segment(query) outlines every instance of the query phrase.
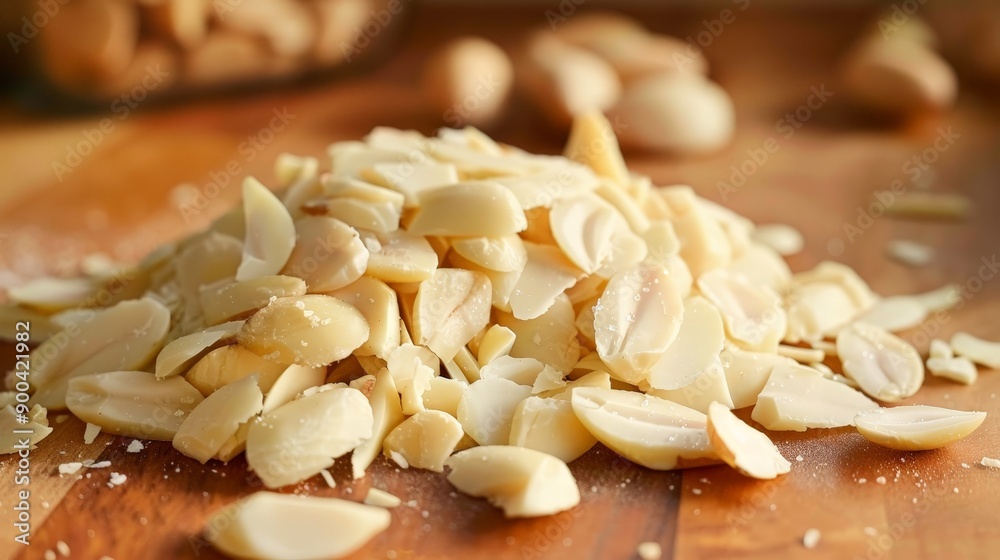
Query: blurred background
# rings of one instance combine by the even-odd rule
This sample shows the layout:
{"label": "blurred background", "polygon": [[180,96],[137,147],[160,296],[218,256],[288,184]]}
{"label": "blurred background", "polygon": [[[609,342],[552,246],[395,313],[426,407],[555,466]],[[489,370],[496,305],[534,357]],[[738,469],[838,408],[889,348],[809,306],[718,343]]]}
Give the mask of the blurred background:
{"label": "blurred background", "polygon": [[[273,161],[282,152],[320,156],[331,142],[361,138],[377,125],[432,132],[441,127],[475,126],[502,142],[543,153],[561,153],[574,113],[594,109],[608,115],[632,168],[661,185],[683,183],[759,222],[788,222],[808,235],[801,265],[833,257],[856,265],[868,257],[860,248],[902,237],[933,247],[943,266],[919,282],[938,282],[949,267],[965,267],[948,247],[995,242],[997,230],[984,209],[996,209],[1000,128],[1000,3],[993,1],[818,1],[718,0],[671,2],[580,0],[499,2],[394,0],[7,0],[0,11],[2,82],[0,97],[0,285],[8,286],[42,274],[73,274],[89,254],[132,262],[162,242],[204,226],[237,200],[243,175],[253,174],[275,189]],[[876,193],[897,187],[959,196],[930,202],[965,208],[943,220],[862,220]],[[875,283],[914,283],[910,267],[879,262]]]}

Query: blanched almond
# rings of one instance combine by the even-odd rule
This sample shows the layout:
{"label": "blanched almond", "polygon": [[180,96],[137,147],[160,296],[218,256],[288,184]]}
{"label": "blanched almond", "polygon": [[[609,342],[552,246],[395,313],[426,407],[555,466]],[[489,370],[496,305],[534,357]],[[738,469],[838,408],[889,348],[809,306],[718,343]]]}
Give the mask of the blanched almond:
{"label": "blanched almond", "polygon": [[881,299],[855,320],[861,322],[879,327],[888,331],[896,332],[908,329],[919,325],[928,316],[928,310],[917,298],[910,296],[894,296]]}
{"label": "blanched almond", "polygon": [[674,216],[671,221],[678,237],[683,240],[680,249],[680,254],[695,279],[706,271],[729,264],[732,258],[732,250],[725,233],[720,224],[708,214],[706,207],[700,203],[698,197],[690,187],[684,186],[662,188],[658,193],[666,202]]}
{"label": "blanched almond", "polygon": [[184,420],[203,399],[201,393],[181,377],[173,377],[158,381],[153,373],[135,371],[118,371],[83,376],[70,380],[65,404],[73,414],[84,421],[100,426],[103,432],[145,439],[168,441],[172,440]]}
{"label": "blanched almond", "polygon": [[155,366],[156,377],[160,379],[183,373],[187,370],[211,350],[221,343],[234,338],[243,324],[243,320],[225,323],[173,340],[162,349],[157,356]]}
{"label": "blanched almond", "polygon": [[417,343],[429,347],[442,361],[450,361],[462,346],[466,344],[482,329],[488,324],[492,299],[489,279],[485,275],[462,269],[437,269],[431,278],[421,283],[414,305],[413,335]]}
{"label": "blanched almond", "polygon": [[247,177],[243,184],[243,206],[246,235],[243,247],[243,257],[236,275],[238,281],[248,280],[262,276],[275,275],[283,268],[294,248],[296,233],[292,219],[283,203],[261,183],[252,177]]}
{"label": "blanched almond", "polygon": [[515,336],[510,352],[510,356],[533,358],[563,373],[569,373],[580,356],[580,345],[577,338],[576,319],[572,305],[565,294],[559,294],[549,308],[535,319],[521,320],[512,315],[501,312],[495,312],[496,324],[509,328]]}
{"label": "blanched almond", "polygon": [[446,463],[450,470],[447,478],[460,492],[477,497],[485,497],[494,505],[502,509],[506,517],[533,517],[549,515],[572,508],[580,502],[580,495],[576,482],[565,463],[550,455],[526,448],[501,445],[493,445],[464,450],[450,457]]}
{"label": "blanched almond", "polygon": [[477,361],[481,367],[491,362],[501,356],[508,355],[517,337],[512,330],[504,326],[497,324],[489,327],[479,342],[477,357]]}
{"label": "blanched almond", "polygon": [[96,303],[95,298],[100,288],[99,284],[90,278],[59,278],[43,277],[8,289],[7,294],[11,301],[23,307],[49,313],[77,307],[93,307]]}
{"label": "blanched almond", "polygon": [[611,259],[614,246],[611,236],[615,229],[614,216],[617,210],[597,196],[589,195],[562,198],[554,203],[549,216],[552,233],[561,250],[577,267],[587,274],[593,274]]}
{"label": "blanched almond", "polygon": [[978,374],[976,366],[972,361],[965,357],[932,357],[928,359],[926,363],[927,369],[932,375],[945,378],[968,385],[975,383]]}
{"label": "blanched almond", "polygon": [[347,556],[364,546],[371,539],[389,527],[392,518],[386,509],[334,498],[312,497],[260,491],[216,511],[206,520],[205,538],[216,549],[229,556],[241,558],[303,559],[340,558]]}
{"label": "blanched almond", "polygon": [[680,389],[693,383],[712,366],[718,363],[725,339],[722,317],[714,306],[702,297],[694,296],[684,302],[683,320],[675,338],[651,368],[647,379],[651,387],[664,390]]}
{"label": "blanched almond", "polygon": [[172,441],[175,448],[182,453],[197,460],[203,464],[216,455],[227,441],[235,435],[241,425],[262,410],[263,396],[254,375],[249,375],[221,388],[207,397],[195,407],[180,426]]}
{"label": "blanched almond", "polygon": [[577,417],[569,400],[562,399],[542,398],[533,396],[525,399],[517,407],[511,424],[510,445],[534,449],[554,456],[567,463],[581,456],[597,443],[597,439],[590,433]]}
{"label": "blanched almond", "polygon": [[729,408],[733,408],[733,402],[729,391],[727,378],[719,357],[715,356],[702,373],[691,383],[681,388],[670,390],[663,390],[650,387],[647,381],[641,381],[637,387],[649,394],[678,404],[702,413],[707,413],[708,407],[712,402],[718,402]]}
{"label": "blanched almond", "polygon": [[454,251],[466,259],[484,268],[499,272],[519,272],[523,270],[527,260],[527,253],[521,239],[516,234],[496,237],[471,237],[454,239],[451,246]]}
{"label": "blanched almond", "polygon": [[784,339],[789,342],[813,341],[820,340],[826,336],[833,336],[858,315],[860,309],[843,286],[829,282],[815,282],[793,287],[787,298],[787,331]]}
{"label": "blanched almond", "polygon": [[586,428],[602,443],[631,461],[655,470],[667,470],[712,463],[719,460],[708,441],[705,415],[697,411],[656,397],[628,391],[594,388],[573,388],[571,400],[574,412]]}
{"label": "blanched almond", "polygon": [[968,358],[972,361],[992,369],[1000,369],[1000,343],[985,340],[964,332],[958,332],[953,335],[950,341],[950,345],[956,355]]}
{"label": "blanched almond", "polygon": [[526,320],[537,318],[552,306],[560,294],[572,286],[582,274],[556,247],[525,242],[528,260],[523,270],[517,277],[509,297],[510,311],[516,319]]}
{"label": "blanched almond", "polygon": [[515,196],[507,188],[488,182],[462,183],[421,192],[419,205],[407,229],[410,233],[424,235],[465,236],[479,236],[492,237],[514,234],[527,228],[527,220]]}
{"label": "blanched almond", "polygon": [[854,425],[854,417],[862,411],[878,409],[878,405],[858,391],[846,385],[828,379],[813,369],[793,363],[780,363],[774,366],[766,386],[759,395],[751,417],[769,430],[779,431],[783,430],[804,431],[808,428],[830,428]]}
{"label": "blanched almond", "polygon": [[675,338],[680,328],[684,310],[683,303],[671,276],[659,266],[640,265],[620,272],[612,277],[594,309],[595,340],[598,354],[617,378],[630,383],[636,383],[646,378],[650,369]]}
{"label": "blanched almond", "polygon": [[729,336],[737,343],[749,350],[774,352],[786,332],[787,321],[782,298],[773,290],[764,286],[755,286],[724,269],[717,269],[702,274],[697,281],[698,288],[719,309],[725,322]]}
{"label": "blanched almond", "polygon": [[759,479],[773,479],[790,471],[790,463],[782,455],[766,435],[743,422],[726,407],[718,403],[712,403],[708,408],[707,423],[708,435],[714,449],[725,462],[745,475]]}
{"label": "blanched almond", "polygon": [[480,369],[480,375],[481,379],[500,378],[510,380],[520,385],[533,386],[536,379],[547,365],[533,358],[517,358],[510,356],[501,356]]}
{"label": "blanched almond", "polygon": [[405,231],[401,230],[387,234],[376,234],[369,232],[362,232],[362,240],[369,252],[368,264],[365,273],[370,276],[388,283],[420,282],[431,277],[438,264],[438,256],[430,244],[423,236],[413,235]]}
{"label": "blanched almond", "polygon": [[842,73],[843,87],[852,99],[870,108],[894,115],[902,115],[946,108],[954,102],[957,86],[954,70],[936,53],[927,46],[912,41],[898,40],[887,41],[879,37],[872,37],[863,41],[846,59]]}
{"label": "blanched almond", "polygon": [[[326,368],[320,367],[307,367],[293,364],[286,367],[272,362],[265,362],[273,366],[277,366],[278,375],[271,385],[266,385],[265,377],[258,374],[258,383],[266,394],[263,404],[262,412],[268,413],[285,404],[292,401],[298,395],[311,388],[323,385],[326,375]],[[268,369],[269,373],[276,370]]]}
{"label": "blanched almond", "polygon": [[393,429],[386,437],[383,444],[384,453],[388,457],[395,453],[401,456],[410,467],[420,468],[438,472],[443,472],[445,462],[464,435],[462,425],[452,415],[436,410],[424,410],[408,418]]}
{"label": "blanched almond", "polygon": [[369,489],[368,493],[364,500],[364,504],[387,508],[394,508],[399,506],[403,503],[399,497],[374,487]]}
{"label": "blanched almond", "polygon": [[355,479],[363,477],[365,472],[383,448],[383,442],[387,435],[405,419],[401,408],[399,395],[393,378],[387,369],[378,373],[375,384],[369,397],[373,419],[371,436],[356,447],[351,457],[352,475]]}
{"label": "blanched almond", "polygon": [[366,276],[362,276],[349,285],[329,294],[356,307],[366,319],[370,330],[368,340],[354,351],[357,356],[373,355],[387,360],[389,354],[400,345],[400,312],[396,293],[382,281]]}
{"label": "blanched almond", "polygon": [[89,312],[87,317],[39,345],[30,353],[32,386],[36,389],[32,401],[51,410],[65,408],[65,398],[69,380],[82,375],[112,371],[141,369],[150,364],[166,338],[170,320],[170,312],[161,304],[149,298],[122,302],[106,309]]}
{"label": "blanched almond", "polygon": [[784,224],[763,224],[758,226],[754,229],[753,236],[754,241],[761,243],[777,252],[779,255],[786,256],[792,255],[801,251],[804,245],[804,240],[802,235],[798,230],[791,226]]}
{"label": "blanched almond", "polygon": [[232,282],[225,280],[219,283],[202,287],[200,291],[201,307],[206,325],[217,325],[224,322],[244,319],[270,303],[274,298],[300,296],[305,295],[307,288],[306,283],[297,277],[276,275],[277,276],[261,276],[249,280]]}
{"label": "blanched almond", "polygon": [[880,445],[894,449],[909,451],[926,450],[939,448],[964,438],[969,435],[979,427],[987,416],[987,412],[968,412],[923,405],[915,405],[879,409],[861,412],[854,420],[859,432],[868,440]]}
{"label": "blanched almond", "polygon": [[481,445],[502,445],[509,441],[510,428],[516,407],[523,400],[531,395],[531,387],[520,385],[504,378],[488,378],[474,382],[465,390],[457,410],[458,418],[465,432]]}
{"label": "blanched almond", "polygon": [[757,401],[758,396],[766,385],[773,369],[779,363],[792,364],[792,360],[776,354],[744,351],[734,347],[727,347],[720,355],[734,409],[742,408],[754,405]]}
{"label": "blanched almond", "polygon": [[843,364],[844,373],[853,379],[866,394],[883,401],[894,402],[909,397],[919,390],[924,378],[923,364],[918,353],[910,344],[878,327],[863,323],[857,322],[842,330],[837,337],[837,352]]}
{"label": "blanched almond", "polygon": [[574,116],[573,123],[564,151],[566,157],[589,167],[598,175],[609,179],[621,185],[628,183],[629,174],[614,131],[606,117],[598,111],[587,111]]}
{"label": "blanched almond", "polygon": [[421,204],[420,199],[423,192],[454,184],[460,180],[455,164],[427,161],[407,161],[403,163],[378,163],[371,166],[370,170],[362,171],[361,176],[365,179],[382,186],[398,191],[404,195],[404,208],[415,208]]}
{"label": "blanched almond", "polygon": [[256,373],[258,385],[266,394],[285,369],[286,366],[263,358],[240,345],[236,344],[221,347],[211,351],[195,363],[185,375],[185,379],[205,396],[243,377]]}
{"label": "blanched almond", "polygon": [[310,216],[302,218],[295,223],[296,240],[295,248],[290,255],[283,269],[283,273],[301,278],[307,283],[309,293],[320,293],[333,291],[348,285],[356,280],[364,274],[368,264],[369,252],[360,238],[358,231],[340,220],[330,217]]}
{"label": "blanched almond", "polygon": [[458,408],[462,397],[468,384],[462,381],[451,379],[444,377],[435,377],[430,380],[429,387],[422,394],[423,403],[426,410],[437,410],[448,413],[457,419],[458,415]]}
{"label": "blanched almond", "polygon": [[371,407],[367,399],[358,390],[347,388],[334,388],[305,396],[280,407],[250,424],[247,440],[246,457],[250,467],[268,488],[277,488],[302,481],[331,466],[334,460],[352,450],[372,435],[373,420]]}
{"label": "blanched almond", "polygon": [[187,245],[180,250],[173,261],[176,277],[186,301],[186,310],[191,313],[202,314],[201,303],[201,291],[203,287],[214,284],[225,279],[233,280],[243,256],[243,242],[232,236],[214,232],[208,232],[201,238]]}
{"label": "blanched almond", "polygon": [[305,296],[276,299],[259,311],[245,323],[239,334],[239,342],[250,350],[270,360],[287,365],[294,363],[313,367],[326,365],[344,358],[363,344],[369,336],[369,327],[362,314],[354,307],[334,297],[322,295]]}

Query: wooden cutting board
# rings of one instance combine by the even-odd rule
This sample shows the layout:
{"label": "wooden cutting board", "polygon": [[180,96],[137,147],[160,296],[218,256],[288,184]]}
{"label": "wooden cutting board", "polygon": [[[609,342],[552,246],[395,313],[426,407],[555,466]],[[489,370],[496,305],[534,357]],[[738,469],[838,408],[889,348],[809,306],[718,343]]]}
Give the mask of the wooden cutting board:
{"label": "wooden cutting board", "polygon": [[[793,464],[791,473],[773,482],[752,481],[723,466],[676,472],[651,472],[598,447],[570,466],[581,487],[582,505],[552,518],[509,521],[483,501],[455,494],[441,475],[397,468],[381,459],[364,479],[351,483],[342,460],[335,468],[338,487],[331,490],[317,477],[295,491],[360,500],[371,486],[391,491],[407,503],[393,510],[393,526],[356,554],[354,558],[634,558],[640,541],[660,542],[665,558],[937,559],[994,557],[1000,546],[1000,471],[979,466],[982,456],[1000,457],[1000,372],[982,371],[978,384],[963,386],[931,378],[910,402],[988,411],[990,416],[974,436],[940,451],[905,453],[878,448],[849,429],[770,434]],[[631,153],[628,164],[663,185],[683,183],[757,221],[790,223],[806,234],[806,249],[790,261],[796,271],[833,257],[854,267],[882,294],[913,293],[955,281],[967,287],[967,304],[904,335],[925,351],[929,334],[946,338],[960,329],[1000,341],[1000,282],[989,265],[1000,251],[1000,159],[1000,112],[995,93],[964,88],[958,108],[946,114],[891,128],[859,119],[842,101],[831,72],[837,56],[858,31],[859,13],[787,14],[762,9],[742,11],[706,49],[716,79],[732,93],[740,116],[737,138],[722,154],[679,160]],[[72,271],[84,255],[100,251],[122,260],[135,259],[158,244],[202,227],[237,199],[239,177],[232,177],[197,215],[182,215],[171,192],[179,182],[223,184],[227,166],[272,182],[271,161],[282,151],[319,155],[331,141],[358,138],[376,124],[431,130],[440,123],[423,109],[415,90],[416,69],[434,44],[457,32],[483,33],[510,46],[523,28],[547,24],[543,10],[515,12],[427,9],[418,13],[413,32],[397,59],[373,75],[348,82],[177,106],[141,108],[95,143],[93,151],[58,180],[53,168],[98,125],[101,115],[58,121],[22,115],[11,105],[0,106],[0,152],[4,185],[0,190],[0,281],[6,286],[40,274]],[[31,546],[13,544],[14,459],[0,457],[0,558],[34,559],[68,546],[71,558],[160,559],[219,558],[197,536],[208,513],[256,489],[243,460],[203,466],[174,452],[168,443],[148,442],[140,453],[125,452],[130,439],[102,435],[91,445],[82,444],[83,424],[49,415],[57,429],[31,456]],[[906,187],[962,192],[975,202],[968,221],[945,223],[863,218],[876,192],[899,180]],[[563,135],[543,128],[536,113],[516,102],[506,123],[490,132],[502,140],[536,151],[558,153]],[[890,239],[914,239],[936,248],[932,265],[910,269],[887,259],[885,246]],[[645,14],[644,22],[683,37],[698,33],[717,13]],[[790,138],[778,122],[807,102],[813,88],[824,87],[834,95],[817,110],[801,110]],[[60,477],[57,465],[86,459],[109,461],[112,466]],[[262,141],[275,110],[292,116],[270,142]],[[772,136],[780,147],[762,163],[747,163]],[[801,538],[810,527],[822,531],[818,547],[806,551]],[[123,485],[108,487],[112,471],[128,476]],[[11,348],[5,347],[0,364],[13,364]],[[444,18],[454,31],[440,32]]]}

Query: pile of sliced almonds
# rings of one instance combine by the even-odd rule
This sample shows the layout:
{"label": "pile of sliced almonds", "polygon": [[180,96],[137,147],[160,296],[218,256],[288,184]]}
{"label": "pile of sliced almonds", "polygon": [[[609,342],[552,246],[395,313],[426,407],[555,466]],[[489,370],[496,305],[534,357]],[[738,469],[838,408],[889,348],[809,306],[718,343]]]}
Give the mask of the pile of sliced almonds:
{"label": "pile of sliced almonds", "polygon": [[[930,449],[961,439],[977,428],[986,414],[919,406],[881,407],[915,395],[924,380],[924,363],[915,348],[888,330],[906,329],[959,301],[952,287],[917,296],[879,297],[847,266],[829,262],[793,275],[775,248],[798,246],[774,234],[756,235],[752,222],[679,186],[661,188],[627,170],[607,119],[596,112],[577,117],[565,157],[537,156],[495,142],[475,129],[442,130],[437,137],[378,127],[361,141],[331,145],[328,163],[284,154],[276,163],[285,188],[281,199],[251,177],[243,185],[243,204],[201,232],[167,246],[127,270],[125,289],[109,290],[110,275],[45,280],[11,290],[4,315],[30,319],[52,336],[32,351],[33,422],[40,437],[47,434],[46,410],[66,410],[109,433],[171,442],[178,451],[202,463],[245,455],[250,468],[270,490],[321,476],[334,483],[327,468],[348,455],[356,479],[382,454],[400,467],[442,472],[462,492],[487,499],[513,518],[549,515],[577,506],[581,495],[567,465],[599,442],[637,464],[663,470],[726,462],[751,478],[775,478],[791,468],[769,438],[730,411],[752,407],[751,418],[769,431],[852,426],[875,443],[901,449]],[[333,557],[351,552],[390,524],[380,507],[262,492],[215,514],[206,536],[222,551],[242,557]],[[1000,346],[960,333],[949,344],[936,340],[928,366],[935,375],[962,370],[952,359],[1000,366]],[[0,394],[0,421],[13,422],[13,399]],[[376,494],[371,504],[397,505],[393,496]],[[343,538],[327,539],[319,526],[339,530]],[[820,362],[839,357],[840,374]]]}

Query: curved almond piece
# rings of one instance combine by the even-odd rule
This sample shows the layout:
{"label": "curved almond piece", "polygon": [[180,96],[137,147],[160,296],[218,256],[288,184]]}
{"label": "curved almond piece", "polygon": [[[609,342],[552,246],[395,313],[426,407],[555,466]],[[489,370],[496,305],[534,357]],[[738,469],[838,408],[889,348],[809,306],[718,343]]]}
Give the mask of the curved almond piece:
{"label": "curved almond piece", "polygon": [[158,381],[153,373],[134,371],[117,371],[77,377],[69,382],[66,397],[66,405],[73,414],[83,421],[100,426],[103,432],[144,439],[169,441],[173,439],[183,422],[193,409],[203,401],[201,393],[181,377],[173,377]]}
{"label": "curved almond piece", "polygon": [[641,381],[638,386],[643,392],[678,404],[702,413],[707,413],[708,407],[712,402],[718,402],[729,408],[734,408],[723,366],[719,357],[715,356],[698,377],[692,383],[678,389],[668,390],[661,390],[650,387],[648,381]]}
{"label": "curved almond piece", "polygon": [[527,252],[521,239],[517,234],[497,237],[475,237],[455,239],[452,243],[452,250],[468,260],[484,268],[499,272],[519,272],[523,270],[527,260]]}
{"label": "curved almond piece", "polygon": [[402,230],[386,234],[376,234],[369,232],[362,232],[362,240],[370,252],[365,274],[388,283],[403,283],[420,282],[431,277],[439,264],[438,256],[428,241],[422,236],[414,235]]}
{"label": "curved almond piece", "polygon": [[8,289],[7,294],[11,302],[29,309],[50,313],[78,307],[93,307],[96,303],[96,296],[100,288],[99,283],[90,278],[60,278],[42,277]]}
{"label": "curved almond piece", "polygon": [[673,341],[654,364],[649,372],[647,380],[650,386],[656,389],[668,390],[679,389],[693,383],[712,366],[717,363],[725,341],[725,332],[722,318],[717,309],[703,297],[693,296],[684,302],[683,320]]}
{"label": "curved almond piece", "polygon": [[408,418],[393,429],[385,438],[383,445],[384,453],[388,458],[397,454],[403,458],[409,467],[420,468],[443,473],[445,462],[465,434],[460,423],[452,415],[436,410],[424,410]]}
{"label": "curved almond piece", "polygon": [[172,441],[174,448],[184,454],[197,460],[203,464],[216,455],[227,441],[236,434],[240,426],[262,410],[263,396],[255,376],[250,375],[223,387],[210,395],[195,407],[180,426]]}
{"label": "curved almond piece", "polygon": [[214,548],[231,557],[244,558],[301,559],[342,558],[351,554],[389,527],[392,517],[387,509],[335,498],[303,496],[260,491],[215,511],[205,522],[205,538]]}
{"label": "curved almond piece", "polygon": [[854,421],[859,433],[869,440],[879,445],[897,450],[912,451],[936,449],[951,444],[968,436],[978,428],[987,416],[987,412],[969,412],[924,405],[913,405],[859,412]]}
{"label": "curved almond piece", "polygon": [[557,247],[525,242],[528,259],[523,271],[517,278],[509,297],[510,311],[517,319],[526,320],[537,318],[552,306],[560,294],[574,285],[582,273],[563,254]]}
{"label": "curved almond piece", "polygon": [[282,270],[283,273],[301,278],[307,283],[309,293],[321,293],[336,290],[352,283],[364,274],[369,260],[369,251],[363,243],[357,230],[340,220],[329,217],[307,216],[295,222],[296,239],[295,246]]}
{"label": "curved almond piece", "polygon": [[322,200],[318,205],[309,202],[306,209],[310,213],[321,213],[328,218],[337,219],[352,227],[380,233],[389,233],[399,229],[401,214],[401,207],[393,202],[383,201],[369,201],[350,198],[334,198]]}
{"label": "curved almond piece", "polygon": [[774,352],[787,331],[787,319],[782,298],[776,291],[764,286],[755,286],[722,268],[703,273],[697,280],[698,289],[720,310],[730,337],[747,350]]}
{"label": "curved almond piece", "polygon": [[751,417],[767,429],[778,431],[785,430],[804,431],[808,428],[830,428],[854,425],[854,419],[860,412],[879,408],[877,404],[858,391],[842,383],[828,379],[814,369],[794,363],[781,363],[773,367],[768,383],[759,395]]}
{"label": "curved almond piece", "polygon": [[737,277],[741,277],[752,285],[759,286],[766,286],[780,293],[784,293],[792,278],[792,274],[787,264],[782,256],[772,249],[759,243],[752,243],[744,252],[733,260],[726,268]]}
{"label": "curved almond piece", "polygon": [[90,312],[90,320],[84,324],[75,324],[38,346],[30,354],[32,383],[36,389],[32,401],[51,410],[64,408],[69,379],[84,375],[112,371],[141,369],[148,366],[162,346],[169,330],[170,312],[163,305],[150,298],[122,302],[104,310]]}
{"label": "curved almond piece", "polygon": [[477,359],[478,364],[482,367],[498,358],[509,354],[517,337],[512,330],[499,324],[488,327],[478,344]]}
{"label": "curved almond piece", "polygon": [[377,374],[375,384],[369,397],[373,417],[372,430],[372,435],[354,449],[351,459],[353,478],[357,479],[363,477],[365,472],[383,448],[383,443],[387,435],[403,421],[405,417],[401,408],[400,399],[394,379],[388,370],[384,369]]}
{"label": "curved almond piece", "polygon": [[510,429],[515,410],[518,404],[531,395],[532,387],[524,386],[504,378],[489,378],[477,381],[469,385],[462,397],[457,410],[458,418],[465,432],[481,445],[502,445],[509,441]]}
{"label": "curved almond piece", "polygon": [[245,323],[239,334],[239,342],[251,351],[268,359],[285,365],[296,364],[314,367],[323,366],[341,360],[349,355],[368,339],[369,327],[363,315],[354,307],[334,297],[323,295],[307,295],[305,296],[276,299],[259,311]]}
{"label": "curved almond piece", "polygon": [[571,302],[565,294],[559,294],[551,305],[544,313],[533,319],[521,320],[507,313],[499,312],[495,314],[497,324],[510,329],[515,336],[510,352],[510,356],[532,358],[563,373],[569,373],[580,357],[580,346],[577,336],[576,319]]}
{"label": "curved almond piece", "polygon": [[860,309],[844,286],[836,283],[822,281],[793,286],[787,297],[787,330],[784,341],[793,342],[812,342],[837,333],[858,315]]}
{"label": "curved almond piece", "polygon": [[413,320],[413,336],[417,343],[429,347],[442,361],[450,361],[461,348],[489,323],[492,298],[489,279],[483,274],[461,269],[437,269],[431,278],[421,282],[414,305]]}
{"label": "curved almond piece", "polygon": [[684,308],[679,292],[670,275],[663,269],[654,265],[639,265],[618,273],[612,277],[594,309],[595,342],[601,359],[612,369],[612,373],[621,380],[634,384],[646,378],[650,369],[675,338],[679,330],[683,318]]}
{"label": "curved almond piece", "polygon": [[774,367],[780,363],[790,364],[794,363],[791,359],[771,353],[753,352],[745,351],[735,347],[727,347],[720,355],[734,409],[742,408],[756,404],[758,396],[764,389]]}
{"label": "curved almond piece", "polygon": [[284,267],[295,246],[296,232],[291,216],[281,200],[256,179],[247,176],[243,184],[243,206],[246,235],[244,242],[243,257],[236,275],[237,282],[264,276],[275,275]]}
{"label": "curved almond piece", "polygon": [[725,405],[713,403],[708,407],[707,422],[708,436],[715,450],[722,460],[745,475],[759,479],[773,479],[790,471],[790,463],[780,453],[777,448],[766,435],[748,425],[737,417]]}
{"label": "curved almond piece", "polygon": [[978,375],[977,369],[975,365],[972,361],[965,357],[931,357],[926,362],[927,369],[932,375],[945,378],[968,385],[975,383]]}
{"label": "curved almond piece", "polygon": [[625,185],[630,181],[629,174],[614,131],[609,121],[601,112],[594,110],[575,115],[568,140],[563,152],[566,157],[589,167],[599,176],[609,179],[620,185]]}
{"label": "curved almond piece", "polygon": [[520,385],[533,386],[538,376],[548,366],[538,360],[529,357],[521,358],[516,358],[508,355],[499,357],[481,368],[480,373],[480,379],[500,378],[512,381]]}
{"label": "curved almond piece", "polygon": [[527,228],[527,220],[516,197],[508,189],[494,183],[481,182],[477,183],[461,183],[422,192],[419,199],[419,205],[407,229],[411,234],[448,236],[493,237],[515,234]]}
{"label": "curved almond piece", "polygon": [[928,314],[928,308],[913,296],[893,296],[879,300],[863,314],[855,320],[893,332],[902,331],[917,326],[924,321]]}
{"label": "curved almond piece", "polygon": [[567,463],[580,457],[596,444],[597,440],[578,419],[569,400],[532,396],[522,401],[515,410],[510,433],[510,445],[537,450],[554,456]]}
{"label": "curved almond piece", "polygon": [[155,366],[155,375],[160,379],[183,373],[189,369],[207,353],[226,341],[235,337],[243,325],[243,321],[233,321],[176,339],[167,344],[157,355]]}
{"label": "curved almond piece", "polygon": [[195,363],[184,376],[187,381],[206,396],[239,379],[253,374],[257,375],[258,385],[264,393],[269,392],[275,382],[286,368],[284,365],[263,358],[238,344],[233,344],[218,348],[209,352]]}
{"label": "curved almond piece", "polygon": [[446,463],[450,470],[447,478],[460,492],[477,497],[485,497],[494,505],[502,509],[506,517],[534,517],[550,515],[567,510],[579,504],[580,496],[576,481],[564,462],[550,455],[531,449],[501,445],[492,445],[464,450],[450,457]]}
{"label": "curved almond piece", "polygon": [[985,340],[964,332],[959,332],[954,334],[950,340],[950,345],[954,352],[958,356],[965,357],[976,363],[980,364],[992,369],[1000,369],[1000,343]]}
{"label": "curved almond piece", "polygon": [[268,488],[277,488],[302,481],[331,466],[336,458],[348,453],[372,435],[373,418],[371,405],[359,390],[343,387],[336,387],[323,391],[319,391],[286,404],[251,423],[247,437],[246,457],[250,467]]}
{"label": "curved almond piece", "polygon": [[580,269],[587,274],[593,274],[610,260],[614,248],[612,237],[615,227],[614,216],[616,209],[596,196],[576,196],[558,199],[552,206],[549,217],[552,234],[563,253]]}
{"label": "curved almond piece", "polygon": [[200,293],[201,307],[206,325],[217,325],[224,322],[245,319],[268,304],[275,298],[301,296],[307,292],[307,284],[299,277],[276,275],[274,276],[263,276],[243,281],[224,281],[218,284],[201,287]]}
{"label": "curved almond piece", "polygon": [[186,311],[202,314],[202,305],[201,292],[202,288],[224,280],[233,280],[243,257],[243,242],[232,236],[214,232],[209,232],[200,238],[182,248],[177,254],[173,262],[176,277],[184,297],[188,299]]}
{"label": "curved almond piece", "polygon": [[285,367],[280,364],[264,361],[272,367],[276,367],[279,373],[276,379],[272,378],[271,385],[266,385],[258,374],[258,382],[266,395],[263,402],[262,413],[268,413],[293,400],[305,391],[312,388],[322,386],[326,380],[326,367],[320,367],[312,368],[293,364]]}
{"label": "curved almond piece", "polygon": [[725,232],[717,220],[713,219],[692,189],[686,186],[662,188],[658,193],[666,201],[674,217],[670,220],[678,237],[684,241],[681,245],[680,254],[695,279],[706,271],[728,265],[732,259],[732,249]]}
{"label": "curved almond piece", "polygon": [[706,416],[698,411],[656,397],[629,391],[595,388],[574,388],[571,399],[574,412],[586,428],[602,443],[631,461],[655,470],[668,470],[714,463],[718,458],[709,441],[706,429]]}
{"label": "curved almond piece", "polygon": [[428,389],[422,395],[425,410],[438,410],[449,414],[457,419],[458,417],[458,407],[464,394],[465,390],[468,386],[467,382],[457,380],[444,377],[435,377],[431,379]]}
{"label": "curved almond piece", "polygon": [[882,401],[895,402],[913,395],[922,385],[924,378],[924,369],[922,361],[918,353],[910,344],[876,326],[858,322],[842,330],[837,337],[837,353],[843,365],[844,373],[854,380],[865,393]]}
{"label": "curved almond piece", "polygon": [[351,284],[329,294],[356,307],[365,318],[369,325],[370,331],[367,341],[354,351],[355,355],[362,356],[373,355],[386,360],[390,353],[400,345],[400,315],[398,299],[395,291],[382,281],[363,275]]}

